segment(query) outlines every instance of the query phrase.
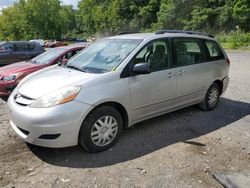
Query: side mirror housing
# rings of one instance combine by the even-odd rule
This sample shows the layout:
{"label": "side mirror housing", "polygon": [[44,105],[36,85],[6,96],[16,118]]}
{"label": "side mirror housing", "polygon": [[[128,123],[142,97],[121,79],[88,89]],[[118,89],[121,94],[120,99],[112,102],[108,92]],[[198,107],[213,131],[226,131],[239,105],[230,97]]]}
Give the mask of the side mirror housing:
{"label": "side mirror housing", "polygon": [[133,69],[133,71],[136,75],[145,74],[149,74],[150,73],[149,64],[147,63],[138,63],[137,65],[136,63]]}

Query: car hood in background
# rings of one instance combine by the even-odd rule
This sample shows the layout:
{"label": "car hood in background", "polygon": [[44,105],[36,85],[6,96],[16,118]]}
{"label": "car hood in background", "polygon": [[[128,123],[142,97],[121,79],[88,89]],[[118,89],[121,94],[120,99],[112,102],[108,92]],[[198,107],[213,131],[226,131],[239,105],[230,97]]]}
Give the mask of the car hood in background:
{"label": "car hood in background", "polygon": [[34,69],[38,68],[43,66],[44,65],[33,64],[28,61],[29,62],[24,61],[22,62],[20,62],[8,65],[0,68],[0,75],[7,76],[13,74],[22,72],[26,72],[27,70]]}
{"label": "car hood in background", "polygon": [[48,68],[37,72],[31,75],[31,76],[18,86],[18,93],[32,99],[37,99],[42,96],[54,91],[56,91],[61,88],[72,85],[82,85],[83,83],[101,76],[101,74],[94,74],[86,73],[68,68],[64,67],[55,66]]}

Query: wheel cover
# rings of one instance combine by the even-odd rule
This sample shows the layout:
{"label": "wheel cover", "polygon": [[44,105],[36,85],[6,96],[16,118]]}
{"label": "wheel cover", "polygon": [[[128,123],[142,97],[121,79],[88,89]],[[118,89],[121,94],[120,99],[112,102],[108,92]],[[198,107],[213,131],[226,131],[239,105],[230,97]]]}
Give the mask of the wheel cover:
{"label": "wheel cover", "polygon": [[219,97],[219,93],[217,89],[216,88],[212,88],[210,92],[209,93],[208,98],[208,102],[210,106],[212,106],[216,105],[217,102]]}
{"label": "wheel cover", "polygon": [[95,144],[97,146],[105,146],[111,143],[115,138],[117,134],[118,130],[118,124],[115,118],[111,116],[104,116],[100,118],[94,123],[94,124],[91,130],[91,139],[94,145]]}

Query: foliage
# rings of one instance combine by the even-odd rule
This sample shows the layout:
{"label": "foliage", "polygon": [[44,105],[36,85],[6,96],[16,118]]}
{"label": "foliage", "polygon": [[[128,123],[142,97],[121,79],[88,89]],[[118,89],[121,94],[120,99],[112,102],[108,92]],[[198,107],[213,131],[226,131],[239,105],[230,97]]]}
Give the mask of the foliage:
{"label": "foliage", "polygon": [[216,37],[220,42],[226,49],[238,49],[239,47],[250,46],[250,33],[246,33],[239,31],[234,31],[236,32],[231,32],[228,34],[227,35],[223,34],[217,35],[217,37]]}
{"label": "foliage", "polygon": [[209,32],[213,34],[218,32],[219,31],[223,31],[227,32],[233,29],[234,29],[234,20],[232,16],[232,12],[233,0],[199,0],[193,8],[191,12],[191,19],[190,19],[185,22],[186,24],[184,28],[187,29],[196,30],[200,30]]}
{"label": "foliage", "polygon": [[189,20],[191,19],[191,13],[193,9],[193,6],[198,2],[195,0],[185,0],[181,1],[169,0],[163,0],[161,1],[160,10],[157,14],[158,18],[158,22],[155,25],[155,29],[159,28],[178,29],[183,29],[188,21]]}
{"label": "foliage", "polygon": [[87,36],[99,34],[104,35],[109,35],[127,31],[155,31],[161,29],[178,29],[193,30],[209,32],[213,34],[224,33],[232,33],[239,28],[246,33],[250,31],[250,0],[155,0],[80,0],[76,10],[71,6],[62,5],[60,0],[17,0],[13,6],[4,9],[0,15],[0,40],[25,40],[33,38],[43,38],[47,39],[52,38],[72,37],[81,36]]}
{"label": "foliage", "polygon": [[248,0],[236,0],[233,9],[233,15],[238,22],[239,26],[246,31],[249,31],[250,29],[250,1]]}
{"label": "foliage", "polygon": [[9,40],[25,40],[33,38],[61,38],[61,34],[66,34],[71,32],[72,28],[75,28],[75,10],[70,6],[61,6],[59,0],[20,0],[12,6],[4,9],[0,17],[0,39]]}

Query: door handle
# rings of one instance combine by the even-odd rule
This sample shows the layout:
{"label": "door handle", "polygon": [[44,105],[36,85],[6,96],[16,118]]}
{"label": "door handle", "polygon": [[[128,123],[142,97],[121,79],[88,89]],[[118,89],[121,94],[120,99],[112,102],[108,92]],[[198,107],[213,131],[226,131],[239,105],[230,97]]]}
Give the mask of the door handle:
{"label": "door handle", "polygon": [[173,72],[169,72],[168,74],[168,78],[173,78],[174,76]]}
{"label": "door handle", "polygon": [[185,71],[184,70],[180,70],[177,74],[178,75],[184,75]]}

